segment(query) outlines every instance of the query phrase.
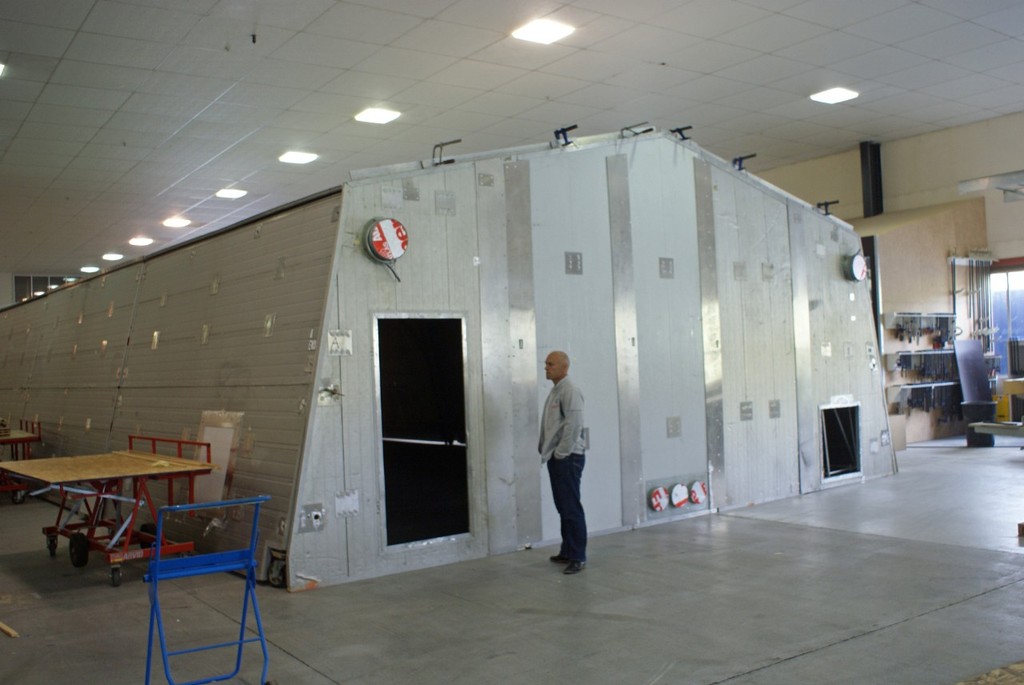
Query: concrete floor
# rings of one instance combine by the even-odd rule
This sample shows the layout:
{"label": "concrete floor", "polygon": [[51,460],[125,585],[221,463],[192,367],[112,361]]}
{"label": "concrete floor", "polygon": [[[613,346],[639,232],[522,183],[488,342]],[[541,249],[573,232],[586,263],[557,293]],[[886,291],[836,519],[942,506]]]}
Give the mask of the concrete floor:
{"label": "concrete floor", "polygon": [[[517,684],[578,683],[593,685],[872,683],[951,685],[1024,658],[1024,552],[1016,530],[1024,515],[1024,452],[1004,437],[992,448],[965,448],[961,439],[900,452],[900,474],[751,508],[591,538],[588,569],[569,577],[547,559],[553,548],[532,550],[297,594],[260,585],[258,593],[270,647],[270,678],[278,684]],[[70,566],[64,538],[55,560],[48,556],[40,529],[54,517],[53,505],[33,500],[15,506],[5,494],[0,501],[0,620],[21,634],[17,639],[0,635],[0,683],[24,685],[142,683],[149,605],[142,564],[125,566],[123,586],[111,588],[105,566],[98,558],[82,569]],[[242,580],[222,574],[163,583],[161,596],[168,627],[193,634],[198,645],[230,639],[240,615]],[[179,663],[178,682],[213,672],[209,653]],[[250,647],[238,683],[258,683],[260,671],[258,651]]]}

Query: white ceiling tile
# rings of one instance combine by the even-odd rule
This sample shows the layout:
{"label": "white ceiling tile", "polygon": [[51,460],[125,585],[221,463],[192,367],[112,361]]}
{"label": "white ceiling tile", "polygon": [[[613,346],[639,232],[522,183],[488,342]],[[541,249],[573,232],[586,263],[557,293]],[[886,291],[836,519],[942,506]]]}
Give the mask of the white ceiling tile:
{"label": "white ceiling tile", "polygon": [[902,45],[909,39],[927,34],[950,26],[957,23],[957,19],[949,14],[918,4],[910,4],[880,15],[862,21],[844,28],[844,32],[862,36],[881,43]]}
{"label": "white ceiling tile", "polygon": [[503,33],[443,21],[429,20],[420,23],[395,41],[395,45],[407,49],[459,57],[467,57],[505,38]]}
{"label": "white ceiling tile", "polygon": [[70,60],[63,60],[50,79],[50,84],[58,84],[108,89],[131,91],[139,89],[151,76],[153,72],[143,69],[138,69],[122,66],[110,66],[100,69],[94,64]]}
{"label": "white ceiling tile", "polygon": [[15,52],[7,54],[4,80],[9,78],[40,83],[49,82],[60,61],[56,58]]}
{"label": "white ceiling tile", "polygon": [[197,21],[178,45],[184,47],[209,50],[219,54],[223,57],[239,60],[251,60],[272,54],[295,35],[296,31],[274,26],[258,25],[253,21],[240,21],[236,18],[213,16],[204,16]]}
{"label": "white ceiling tile", "polygon": [[1004,35],[988,29],[969,23],[960,23],[919,37],[901,42],[901,48],[933,58],[940,59],[978,48],[982,48],[1004,40]]}
{"label": "white ceiling tile", "polygon": [[628,69],[637,66],[638,62],[630,58],[619,55],[612,55],[581,50],[566,57],[543,67],[541,71],[580,79],[588,81],[603,81]]}
{"label": "white ceiling tile", "polygon": [[232,82],[218,78],[211,78],[194,75],[157,71],[151,73],[147,79],[136,89],[141,92],[177,97],[205,99],[211,101],[216,99],[231,86]]}
{"label": "white ceiling tile", "polygon": [[969,76],[971,72],[952,65],[936,61],[931,61],[912,68],[888,74],[881,75],[877,77],[879,81],[907,89],[922,90],[928,86],[959,79]]}
{"label": "white ceiling tile", "polygon": [[244,82],[311,90],[319,89],[344,74],[344,69],[326,66],[303,64],[281,60],[267,58],[259,61],[256,67],[247,72],[243,78]]}
{"label": "white ceiling tile", "polygon": [[391,47],[386,47],[379,50],[369,57],[361,61],[356,68],[361,71],[421,79],[426,79],[457,61],[452,57]]}
{"label": "white ceiling tile", "polygon": [[768,87],[759,86],[745,90],[717,100],[716,103],[748,110],[755,112],[763,112],[771,108],[801,99],[804,97],[790,92]]}
{"label": "white ceiling tile", "polygon": [[618,87],[601,84],[595,84],[581,89],[559,98],[561,101],[588,106],[597,109],[613,109],[622,102],[630,102],[641,96],[637,91],[623,87]]}
{"label": "white ceiling tile", "polygon": [[456,107],[482,94],[483,90],[479,89],[432,82],[424,82],[415,85],[395,95],[393,100],[400,106],[410,103],[416,105],[425,105],[440,108]]}
{"label": "white ceiling tile", "polygon": [[1024,40],[1011,38],[995,42],[989,45],[953,55],[947,58],[946,61],[957,66],[974,71],[982,72],[1004,66],[1024,63]]}
{"label": "white ceiling tile", "polygon": [[242,58],[224,50],[177,46],[160,65],[159,71],[213,78],[229,81],[236,81],[253,71],[256,61]]}
{"label": "white ceiling tile", "polygon": [[459,0],[438,14],[436,18],[446,21],[492,30],[507,35],[524,24],[536,18],[544,17],[559,9],[563,3],[556,0],[517,0],[513,3],[506,0]]}
{"label": "white ceiling tile", "polygon": [[981,74],[974,74],[960,78],[941,82],[929,87],[922,88],[921,92],[939,97],[965,102],[975,95],[1003,89],[1011,86],[1008,82]]}
{"label": "white ceiling tile", "polygon": [[673,52],[666,61],[671,66],[689,71],[706,74],[711,74],[723,69],[755,58],[761,53],[748,49],[730,45],[716,41],[703,41],[697,44]]}
{"label": "white ceiling tile", "polygon": [[840,29],[849,26],[909,4],[911,0],[858,0],[854,2],[847,0],[809,0],[784,11],[788,15],[797,17],[810,22],[836,29]]}
{"label": "white ceiling tile", "polygon": [[432,18],[436,17],[447,8],[455,4],[458,0],[352,0],[361,4],[369,4],[375,7],[414,15],[425,18]]}
{"label": "white ceiling tile", "polygon": [[164,43],[176,43],[184,38],[188,33],[201,19],[201,15],[191,12],[103,0],[96,2],[82,26],[82,30],[103,35],[120,36]]}
{"label": "white ceiling tile", "polygon": [[199,7],[192,8],[187,6],[183,8],[202,14],[228,18],[240,26],[254,27],[261,32],[267,27],[278,27],[295,31],[300,30],[336,4],[336,0],[288,0],[288,2],[248,2],[242,3],[235,0],[219,0],[211,10],[204,10]]}
{"label": "white ceiling tile", "polygon": [[881,75],[914,67],[929,61],[926,57],[893,47],[885,47],[866,54],[851,58],[831,65],[834,70],[863,78],[874,79]]}
{"label": "white ceiling tile", "polygon": [[364,108],[365,98],[333,93],[321,92],[311,94],[289,108],[295,110],[330,114],[334,113],[343,118],[348,118],[353,116]]}
{"label": "white ceiling tile", "polygon": [[337,68],[350,68],[379,51],[380,47],[372,44],[307,33],[297,33],[281,47],[272,53],[272,58],[318,65],[325,65]]}
{"label": "white ceiling tile", "polygon": [[845,60],[869,53],[882,47],[877,43],[859,36],[855,36],[838,31],[833,30],[802,42],[794,43],[787,47],[774,52],[779,56],[819,66],[829,66]]}
{"label": "white ceiling tile", "polygon": [[79,106],[68,106],[57,104],[48,104],[40,102],[32,110],[32,120],[46,124],[66,124],[72,126],[105,126],[111,124],[111,112],[104,110],[93,110]]}
{"label": "white ceiling tile", "polygon": [[425,21],[419,17],[387,10],[378,9],[362,5],[341,2],[336,4],[325,12],[317,17],[315,22],[307,30],[313,33],[383,45],[390,44]]}
{"label": "white ceiling tile", "polygon": [[701,74],[696,72],[660,64],[640,63],[604,80],[610,85],[623,86],[640,90],[661,92],[678,85],[701,78]]}
{"label": "white ceiling tile", "polygon": [[793,76],[811,69],[811,65],[772,55],[764,55],[718,71],[715,74],[723,78],[754,84],[761,83],[767,83]]}
{"label": "white ceiling tile", "polygon": [[[530,119],[540,122],[560,122],[555,126],[559,128],[574,125],[579,119],[591,115],[599,110],[593,108],[561,101],[549,101],[523,113],[517,118],[524,119]],[[593,131],[582,131],[576,130],[570,137],[577,137],[603,132]]]}
{"label": "white ceiling tile", "polygon": [[1017,37],[1024,37],[1024,4],[1018,2],[1006,8],[974,19],[975,23],[1006,35]]}
{"label": "white ceiling tile", "polygon": [[487,114],[502,114],[506,116],[515,116],[540,104],[543,100],[531,97],[495,91],[493,92],[485,93],[460,106],[462,110]]}
{"label": "white ceiling tile", "polygon": [[90,3],[84,3],[77,0],[34,0],[30,2],[7,2],[0,5],[0,19],[31,24],[48,25],[73,30],[77,29],[88,14],[91,8]]}
{"label": "white ceiling tile", "polygon": [[[575,32],[558,42],[561,45],[579,49],[593,48],[597,43],[618,35],[628,30],[633,26],[632,22],[617,17],[578,11],[575,6],[566,6],[560,11],[548,16],[553,19],[562,21],[576,28]],[[577,15],[590,15],[585,21],[582,16]]]}
{"label": "white ceiling tile", "polygon": [[378,99],[386,99],[416,83],[415,79],[391,75],[374,74],[355,70],[345,72],[322,88],[323,92]]}
{"label": "white ceiling tile", "polygon": [[77,106],[100,110],[116,110],[131,96],[130,91],[122,91],[54,84],[50,84],[44,88],[38,100],[39,104]]}
{"label": "white ceiling tile", "polygon": [[433,75],[429,81],[453,85],[457,85],[484,90],[490,90],[524,75],[527,71],[507,66],[469,60],[460,60],[451,66]]}
{"label": "white ceiling tile", "polygon": [[765,52],[775,52],[797,43],[829,33],[829,29],[823,26],[780,14],[771,14],[734,30],[723,33],[717,37],[717,41]]}
{"label": "white ceiling tile", "polygon": [[556,75],[537,72],[531,72],[496,89],[501,92],[545,99],[552,99],[560,97],[589,85],[586,81]]}
{"label": "white ceiling tile", "polygon": [[558,60],[574,52],[577,49],[557,44],[541,45],[508,37],[501,40],[473,54],[472,59],[531,70],[540,68],[547,64]]}
{"label": "white ceiling tile", "polygon": [[646,22],[677,8],[680,4],[679,0],[635,0],[625,3],[620,0],[576,0],[573,4],[598,12],[638,22]]}
{"label": "white ceiling tile", "polygon": [[62,57],[74,37],[74,32],[64,29],[0,20],[0,43],[5,51],[18,52],[47,57]]}
{"label": "white ceiling tile", "polygon": [[44,124],[33,122],[25,122],[20,128],[20,135],[30,139],[63,141],[81,143],[86,143],[93,139],[98,129],[97,127]]}
{"label": "white ceiling tile", "polygon": [[142,69],[153,69],[160,65],[174,47],[170,44],[156,43],[127,38],[79,32],[71,43],[64,57],[69,59],[92,63],[134,67]]}
{"label": "white ceiling tile", "polygon": [[277,109],[287,109],[307,96],[308,91],[304,89],[265,85],[265,84],[243,82],[235,84],[220,97],[218,102],[243,105],[254,107],[267,107]]}
{"label": "white ceiling tile", "polygon": [[1024,85],[1014,84],[1002,87],[996,90],[975,94],[962,100],[970,103],[979,108],[1000,108],[1011,106],[1015,108],[1009,111],[1019,111],[1020,103],[1024,101]]}
{"label": "white ceiling tile", "polygon": [[745,26],[769,15],[767,11],[733,0],[695,0],[685,4],[680,8],[664,13],[657,18],[657,25],[703,38],[713,38]]}
{"label": "white ceiling tile", "polygon": [[739,89],[748,89],[750,84],[742,84],[734,80],[722,78],[718,76],[703,76],[686,82],[678,86],[663,90],[667,94],[681,99],[684,105],[690,102],[711,102],[734,93]]}
{"label": "white ceiling tile", "polygon": [[[612,57],[625,57],[637,60],[658,63],[669,61],[670,56],[688,48],[694,47],[701,43],[701,39],[693,36],[655,26],[639,25],[598,43],[593,46],[594,50]],[[583,56],[592,55],[588,50]]]}
{"label": "white ceiling tile", "polygon": [[0,101],[4,100],[26,102],[34,102],[45,85],[38,82],[21,80],[5,77],[0,80]]}

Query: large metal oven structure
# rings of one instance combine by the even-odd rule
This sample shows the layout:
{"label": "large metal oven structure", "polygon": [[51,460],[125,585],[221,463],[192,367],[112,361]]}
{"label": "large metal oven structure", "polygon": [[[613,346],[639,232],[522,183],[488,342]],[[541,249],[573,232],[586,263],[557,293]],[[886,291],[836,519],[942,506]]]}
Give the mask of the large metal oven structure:
{"label": "large metal oven structure", "polygon": [[[850,227],[672,133],[618,134],[361,172],[334,191],[0,311],[0,417],[41,421],[43,440],[33,456],[93,454],[124,446],[130,434],[222,440],[225,457],[212,499],[270,495],[260,522],[262,573],[293,591],[523,549],[557,540],[560,528],[536,448],[539,411],[548,390],[542,359],[555,348],[571,355],[571,375],[585,395],[588,448],[583,493],[590,531],[599,534],[790,497],[894,472],[868,282],[857,269],[860,241]],[[233,520],[192,523],[229,529]]]}

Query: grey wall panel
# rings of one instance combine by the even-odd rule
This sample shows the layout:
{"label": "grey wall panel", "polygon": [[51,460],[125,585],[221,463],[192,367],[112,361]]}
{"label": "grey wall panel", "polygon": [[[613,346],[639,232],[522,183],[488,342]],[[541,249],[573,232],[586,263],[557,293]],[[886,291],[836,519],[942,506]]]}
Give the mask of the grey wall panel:
{"label": "grey wall panel", "polygon": [[[882,389],[882,374],[878,354],[868,281],[854,282],[844,276],[842,265],[844,259],[860,251],[860,239],[850,228],[798,204],[793,204],[789,212],[800,217],[799,221],[792,219],[794,264],[800,263],[806,298],[807,335],[805,344],[798,348],[812,374],[808,377],[798,376],[801,386],[801,444],[802,489],[806,492],[823,487],[820,406],[855,404],[859,405],[861,476],[868,477],[891,474],[895,467]],[[802,305],[798,298],[794,307]]]}
{"label": "grey wall panel", "polygon": [[[371,180],[345,186],[340,223],[340,240],[331,284],[333,290],[327,306],[326,330],[345,330],[352,353],[334,357],[321,351],[315,376],[337,378],[343,394],[336,408],[317,408],[312,415],[310,438],[324,453],[307,453],[298,493],[298,505],[324,501],[330,520],[340,524],[317,534],[298,534],[293,521],[290,548],[290,588],[371,576],[484,555],[488,545],[484,410],[481,331],[477,193],[486,198],[488,191],[477,187],[477,174],[471,165],[408,175],[398,187],[416,191],[399,195],[392,180]],[[469,462],[470,533],[445,540],[387,546],[377,372],[376,320],[382,317],[438,317],[460,317],[465,329],[466,412]],[[366,226],[380,216],[401,220],[409,232],[409,249],[394,265],[395,274],[365,254],[363,239]],[[342,512],[334,510],[339,492],[358,502],[358,511]],[[326,468],[323,459],[343,457],[342,470]],[[341,419],[341,432],[331,423]]]}
{"label": "grey wall panel", "polygon": [[[799,475],[797,460],[794,367],[792,336],[792,291],[788,255],[788,232],[785,203],[731,170],[713,167],[716,254],[722,323],[723,399],[725,468],[729,484],[719,504],[725,508],[776,499],[798,493]],[[781,243],[782,250],[771,248]]]}
{"label": "grey wall panel", "polygon": [[709,503],[712,508],[717,508],[725,502],[729,486],[730,475],[725,466],[725,423],[723,393],[722,315],[719,294],[719,270],[716,252],[715,190],[710,163],[697,157],[694,161],[695,198],[697,225],[697,239],[701,293],[703,367],[705,386],[705,423],[708,457],[709,485]]}
{"label": "grey wall panel", "polygon": [[[617,154],[606,157],[607,186],[615,335],[618,408],[620,487],[623,525],[638,526],[644,516],[643,443],[641,433],[637,314],[637,293],[634,270],[633,227],[630,194],[631,183],[629,161],[625,154]],[[646,179],[636,179],[639,184]]]}
{"label": "grey wall panel", "polygon": [[541,470],[538,466],[537,442],[539,406],[536,401],[539,392],[537,359],[539,355],[536,338],[536,306],[533,269],[533,243],[530,165],[528,160],[505,162],[505,181],[507,216],[508,283],[509,320],[508,343],[509,380],[511,385],[512,425],[516,495],[516,516],[519,544],[531,544],[543,539]]}
{"label": "grey wall panel", "polygon": [[486,483],[486,510],[488,514],[489,552],[496,553],[512,551],[522,546],[517,510],[517,496],[520,489],[516,471],[516,436],[514,430],[514,387],[511,381],[510,358],[516,351],[510,337],[509,261],[509,233],[507,220],[505,163],[500,158],[476,163],[477,185],[476,219],[479,253],[481,378],[478,386],[482,396],[482,422]]}
{"label": "grey wall panel", "polygon": [[[570,375],[581,389],[586,401],[585,422],[589,432],[589,450],[582,488],[589,529],[597,531],[622,527],[619,422],[616,347],[607,188],[606,151],[602,149],[585,149],[530,159],[534,293],[536,305],[537,357],[534,363],[538,379],[543,379],[543,359],[552,349],[564,349],[572,359]],[[550,495],[547,476],[542,477],[543,539],[556,540],[560,537],[558,519]],[[578,253],[582,258],[582,274],[566,273],[566,253]],[[550,382],[542,380],[534,403],[540,408],[550,390]]]}
{"label": "grey wall panel", "polygon": [[643,465],[643,487],[636,497],[647,521],[707,510],[707,506],[686,504],[657,513],[648,504],[650,489],[661,486],[672,488],[675,484],[707,479],[708,453],[706,442],[700,267],[697,232],[697,212],[693,170],[694,154],[684,147],[646,145],[634,151],[630,165],[630,187],[638,338],[640,390],[637,405],[641,435],[638,443]]}

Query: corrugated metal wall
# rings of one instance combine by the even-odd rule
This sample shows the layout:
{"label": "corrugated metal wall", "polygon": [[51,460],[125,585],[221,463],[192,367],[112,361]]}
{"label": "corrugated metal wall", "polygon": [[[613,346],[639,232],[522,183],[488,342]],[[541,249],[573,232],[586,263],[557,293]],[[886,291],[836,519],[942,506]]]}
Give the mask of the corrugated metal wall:
{"label": "corrugated metal wall", "polygon": [[7,339],[0,373],[11,392],[3,395],[0,412],[11,419],[38,418],[42,423],[44,444],[32,450],[35,456],[90,454],[126,448],[129,433],[195,440],[204,409],[244,413],[239,452],[229,497],[271,494],[262,523],[264,542],[283,547],[314,383],[314,364],[337,229],[338,194],[333,195],[68,287],[0,313],[0,339]]}

